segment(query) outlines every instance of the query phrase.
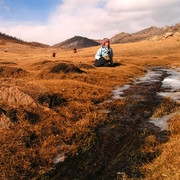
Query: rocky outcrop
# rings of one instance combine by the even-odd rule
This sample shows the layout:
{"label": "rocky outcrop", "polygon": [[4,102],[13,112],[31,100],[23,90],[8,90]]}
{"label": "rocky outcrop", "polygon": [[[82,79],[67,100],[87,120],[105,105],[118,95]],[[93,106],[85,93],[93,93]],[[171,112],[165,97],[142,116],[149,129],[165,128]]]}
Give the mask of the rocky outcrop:
{"label": "rocky outcrop", "polygon": [[169,32],[165,33],[162,37],[162,39],[167,39],[169,37],[173,36],[173,32]]}
{"label": "rocky outcrop", "polygon": [[36,106],[36,104],[33,98],[32,98],[28,95],[24,93],[20,90],[15,87],[6,87],[2,86],[1,88],[0,86],[0,102],[7,103],[12,106],[18,106],[20,105],[27,106],[25,105],[30,106],[28,105],[32,106]]}
{"label": "rocky outcrop", "polygon": [[180,32],[176,32],[172,35],[175,37],[180,36]]}
{"label": "rocky outcrop", "polygon": [[3,111],[3,110],[0,109],[0,129],[3,129],[12,125],[13,125],[13,124],[9,117],[7,117]]}
{"label": "rocky outcrop", "polygon": [[179,36],[180,30],[180,23],[177,24],[173,26],[166,26],[162,28],[158,28],[154,26],[151,27],[138,32],[132,34],[124,33],[120,33],[112,37],[110,40],[112,44],[126,43],[142,41],[151,40],[166,39],[173,36]]}
{"label": "rocky outcrop", "polygon": [[161,29],[154,26],[151,27],[138,32],[131,34],[125,33],[121,33],[116,35],[110,39],[111,43],[114,44],[123,43],[136,42],[146,40],[148,38],[158,36],[163,34],[162,30]]}

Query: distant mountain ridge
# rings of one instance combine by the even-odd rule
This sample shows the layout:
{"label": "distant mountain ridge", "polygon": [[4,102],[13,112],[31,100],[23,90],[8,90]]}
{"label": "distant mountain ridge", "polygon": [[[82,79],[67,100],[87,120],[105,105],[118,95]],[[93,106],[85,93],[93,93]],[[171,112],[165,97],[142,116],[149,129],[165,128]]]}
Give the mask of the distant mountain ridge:
{"label": "distant mountain ridge", "polygon": [[[111,44],[115,44],[126,43],[142,41],[146,40],[150,40],[163,39],[174,35],[179,33],[180,36],[180,23],[175,24],[177,25],[171,26],[166,26],[162,28],[158,28],[154,26],[145,29],[135,33],[129,34],[131,33],[120,32],[122,33],[117,34],[111,38],[110,39]],[[63,48],[83,48],[97,46],[103,43],[101,39],[96,40],[94,39],[88,39],[87,37],[75,36],[64,41],[51,46],[37,42],[27,42],[19,39],[15,37],[10,36],[3,33],[0,33],[0,44],[2,44],[5,42],[11,42],[29,45],[39,47],[44,47]]]}
{"label": "distant mountain ridge", "polygon": [[30,44],[38,47],[50,47],[50,46],[42,43],[36,42],[29,42]]}
{"label": "distant mountain ridge", "polygon": [[0,31],[0,40],[3,41],[7,41],[17,43],[24,44],[28,43],[24,41],[15,37],[13,37],[4,33],[1,33]]}
{"label": "distant mountain ridge", "polygon": [[155,38],[155,36],[157,40],[158,38],[163,39],[161,38],[166,37],[166,33],[171,33],[171,35],[172,35],[177,32],[180,32],[180,23],[179,23],[174,26],[166,26],[162,28],[158,28],[154,26],[148,28],[135,33],[130,34],[128,33],[123,32],[118,34],[114,36],[110,39],[111,43],[112,44],[127,43],[132,42],[136,42],[145,40],[149,40]]}
{"label": "distant mountain ridge", "polygon": [[0,43],[3,44],[7,42],[11,42],[21,44],[29,45],[39,47],[49,47],[49,45],[44,44],[36,42],[27,42],[12,36],[8,35],[4,33],[1,33],[0,31]]}
{"label": "distant mountain ridge", "polygon": [[60,43],[54,45],[53,47],[56,48],[79,48],[77,49],[82,48],[96,46],[100,45],[101,44],[96,41],[91,39],[89,39],[85,37],[77,36],[73,36],[75,37],[66,40]]}

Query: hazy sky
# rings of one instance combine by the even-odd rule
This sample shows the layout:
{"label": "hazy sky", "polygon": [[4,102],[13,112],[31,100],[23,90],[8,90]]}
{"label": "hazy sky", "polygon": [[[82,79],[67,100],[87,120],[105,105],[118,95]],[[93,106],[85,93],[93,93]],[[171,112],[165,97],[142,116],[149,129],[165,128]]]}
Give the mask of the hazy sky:
{"label": "hazy sky", "polygon": [[123,32],[132,33],[142,30],[151,26],[162,27],[168,25],[175,25],[176,23],[180,23],[180,0],[0,0],[0,32],[8,34],[26,41],[35,41],[46,44],[53,45],[76,35],[94,39],[101,39],[105,37],[110,38],[116,34]]}

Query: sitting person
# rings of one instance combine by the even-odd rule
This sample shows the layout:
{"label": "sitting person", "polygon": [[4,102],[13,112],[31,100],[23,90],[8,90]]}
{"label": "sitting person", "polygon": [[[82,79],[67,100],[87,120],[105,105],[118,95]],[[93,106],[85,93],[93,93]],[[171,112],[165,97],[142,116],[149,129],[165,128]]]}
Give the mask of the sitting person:
{"label": "sitting person", "polygon": [[114,66],[113,59],[113,52],[111,47],[110,49],[110,43],[108,38],[104,38],[103,40],[103,44],[102,46],[97,52],[95,56],[95,60],[96,58],[94,66],[99,67],[109,67]]}

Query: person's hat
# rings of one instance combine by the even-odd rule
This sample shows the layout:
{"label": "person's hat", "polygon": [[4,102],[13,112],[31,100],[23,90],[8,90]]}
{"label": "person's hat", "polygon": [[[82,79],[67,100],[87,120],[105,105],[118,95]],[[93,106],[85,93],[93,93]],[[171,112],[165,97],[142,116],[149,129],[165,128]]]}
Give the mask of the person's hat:
{"label": "person's hat", "polygon": [[103,40],[103,44],[104,46],[106,42],[107,44],[107,42],[110,43],[109,39],[108,38],[104,38]]}

